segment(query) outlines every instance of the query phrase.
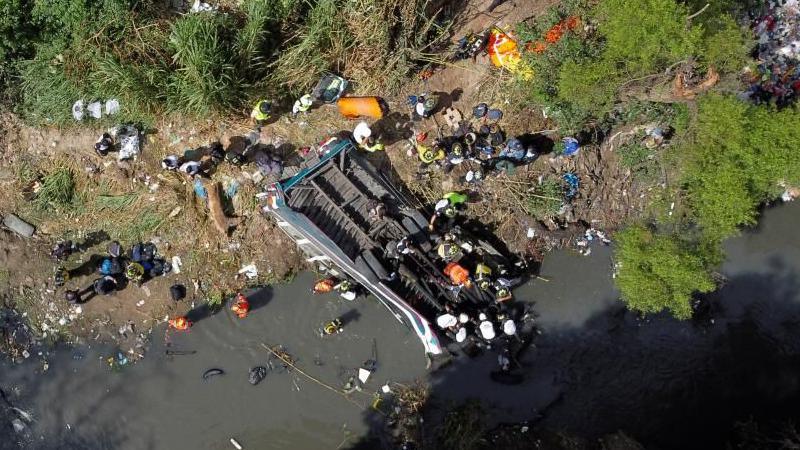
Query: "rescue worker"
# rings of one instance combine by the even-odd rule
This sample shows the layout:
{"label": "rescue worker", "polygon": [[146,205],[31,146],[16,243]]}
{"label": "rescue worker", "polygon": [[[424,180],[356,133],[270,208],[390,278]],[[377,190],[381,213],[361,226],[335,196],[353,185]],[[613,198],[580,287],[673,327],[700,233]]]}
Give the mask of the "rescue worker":
{"label": "rescue worker", "polygon": [[495,298],[497,302],[504,302],[512,298],[512,294],[510,289],[496,282],[494,286],[495,290]]}
{"label": "rescue worker", "polygon": [[231,309],[238,318],[242,319],[246,318],[248,314],[250,309],[250,305],[246,297],[242,293],[238,293],[236,297],[236,301]]}
{"label": "rescue worker", "polygon": [[371,128],[369,126],[365,121],[362,121],[357,124],[352,133],[354,139],[359,146],[361,146],[367,138],[371,136],[372,132]]}
{"label": "rescue worker", "polygon": [[316,282],[312,290],[312,294],[317,294],[328,293],[332,291],[335,285],[335,281],[331,278],[327,278]]}
{"label": "rescue worker", "polygon": [[414,106],[414,110],[418,117],[425,119],[430,117],[432,113],[436,106],[438,100],[436,96],[427,96],[425,93],[416,97],[416,102]]}
{"label": "rescue worker", "polygon": [[476,265],[475,272],[475,279],[479,287],[484,290],[488,290],[491,285],[491,278],[492,272],[491,268],[487,265],[481,262]]}
{"label": "rescue worker", "polygon": [[396,245],[396,251],[400,254],[405,255],[409,254],[414,253],[413,244],[408,236],[401,239]]}
{"label": "rescue worker", "polygon": [[130,262],[126,267],[125,274],[126,278],[130,281],[138,285],[142,283],[143,279],[144,279],[145,269],[143,265],[137,262]]}
{"label": "rescue worker", "polygon": [[443,329],[447,329],[456,326],[458,323],[458,319],[453,315],[449,313],[444,313],[436,318],[436,322],[439,327]]}
{"label": "rescue worker", "polygon": [[82,300],[80,294],[77,290],[66,290],[65,293],[65,298],[68,303],[73,304],[78,304],[82,303]]}
{"label": "rescue worker", "polygon": [[451,283],[455,286],[460,286],[471,287],[471,281],[469,278],[469,271],[459,264],[454,262],[449,262],[444,270],[444,274],[450,278]]}
{"label": "rescue worker", "polygon": [[197,161],[188,161],[179,166],[179,171],[188,175],[192,177],[201,173],[201,163]]}
{"label": "rescue worker", "polygon": [[305,94],[297,100],[295,102],[292,109],[292,118],[296,118],[299,113],[301,112],[305,114],[309,111],[313,104],[313,97],[309,94]]}
{"label": "rescue worker", "polygon": [[437,253],[442,260],[447,261],[459,260],[462,255],[459,246],[454,242],[446,240],[440,243],[437,249]]}
{"label": "rescue worker", "polygon": [[489,321],[487,317],[484,313],[479,313],[479,328],[481,335],[485,340],[490,341],[496,336],[493,324]]}
{"label": "rescue worker", "polygon": [[418,156],[423,165],[429,165],[437,161],[445,159],[446,155],[445,151],[440,145],[436,144],[432,148],[422,144],[418,142],[416,145]]}
{"label": "rescue worker", "polygon": [[113,293],[116,289],[118,285],[117,280],[112,276],[105,276],[95,280],[92,285],[92,289],[96,295],[109,295]]}
{"label": "rescue worker", "polygon": [[517,331],[516,326],[513,320],[511,319],[507,319],[503,321],[503,326],[502,326],[504,334],[508,336],[515,336]]}
{"label": "rescue worker", "polygon": [[169,320],[168,322],[169,328],[171,328],[180,331],[188,331],[193,324],[189,319],[183,316],[179,316]]}
{"label": "rescue worker", "polygon": [[330,335],[337,334],[343,332],[343,325],[341,319],[337,318],[327,323],[323,327],[323,331],[324,335]]}
{"label": "rescue worker", "polygon": [[368,152],[382,151],[385,148],[383,144],[379,142],[376,138],[372,136],[372,130],[366,122],[362,121],[354,129],[352,133],[354,139],[360,148]]}
{"label": "rescue worker", "polygon": [[381,143],[371,136],[366,138],[364,142],[361,146],[362,149],[368,152],[373,153],[377,151],[383,151],[385,148],[384,144]]}
{"label": "rescue worker", "polygon": [[104,133],[98,140],[95,144],[95,150],[98,155],[102,157],[106,156],[111,150],[113,146],[113,141],[111,135],[108,133]]}
{"label": "rescue worker", "polygon": [[334,286],[334,289],[340,293],[340,296],[349,301],[355,300],[357,294],[352,284],[349,280],[343,280]]}
{"label": "rescue worker", "polygon": [[255,122],[256,125],[259,130],[271,117],[271,103],[266,100],[262,100],[257,102],[253,109],[251,113],[251,117]]}
{"label": "rescue worker", "polygon": [[455,218],[459,210],[465,208],[465,205],[468,195],[457,192],[449,192],[443,196],[443,198],[437,202],[434,209],[434,213],[429,222],[429,228],[432,232],[434,225],[437,219],[442,216],[446,216],[451,221]]}
{"label": "rescue worker", "polygon": [[210,144],[208,150],[208,154],[210,157],[212,162],[215,166],[220,164],[224,161],[225,155],[225,151],[223,145],[217,141]]}
{"label": "rescue worker", "polygon": [[461,343],[465,341],[467,336],[467,331],[465,327],[463,326],[458,326],[455,335],[456,342]]}

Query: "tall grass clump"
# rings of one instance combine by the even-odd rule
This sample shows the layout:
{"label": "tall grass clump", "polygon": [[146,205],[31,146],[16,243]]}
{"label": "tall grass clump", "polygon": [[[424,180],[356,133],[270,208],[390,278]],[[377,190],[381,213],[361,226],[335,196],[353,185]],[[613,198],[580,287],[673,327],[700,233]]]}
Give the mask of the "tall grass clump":
{"label": "tall grass clump", "polygon": [[51,172],[43,177],[40,188],[33,203],[36,208],[42,211],[50,209],[58,209],[70,206],[75,196],[75,184],[74,175],[71,170],[64,168],[59,168]]}
{"label": "tall grass clump", "polygon": [[311,86],[326,71],[339,72],[355,82],[359,90],[366,92],[382,90],[390,93],[397,89],[410,73],[430,62],[433,56],[431,48],[445,39],[446,25],[438,24],[436,15],[430,16],[426,14],[427,0],[320,0],[308,12],[299,28],[298,35],[281,53],[274,65],[274,78],[279,81],[286,82],[291,89],[298,92]]}
{"label": "tall grass clump", "polygon": [[343,19],[341,0],[320,0],[310,10],[299,32],[299,36],[292,45],[282,51],[274,66],[273,76],[275,80],[285,82],[288,88],[298,92],[310,86],[327,70],[337,70],[336,63],[343,60],[344,56],[351,46],[355,44],[353,37],[348,30]]}
{"label": "tall grass clump", "polygon": [[236,76],[233,55],[231,32],[235,29],[234,24],[223,15],[214,13],[198,13],[183,16],[174,23],[171,31],[169,44],[173,54],[173,61],[176,66],[169,80],[169,107],[178,111],[204,115],[215,109],[220,109],[234,105],[240,86],[240,79]]}

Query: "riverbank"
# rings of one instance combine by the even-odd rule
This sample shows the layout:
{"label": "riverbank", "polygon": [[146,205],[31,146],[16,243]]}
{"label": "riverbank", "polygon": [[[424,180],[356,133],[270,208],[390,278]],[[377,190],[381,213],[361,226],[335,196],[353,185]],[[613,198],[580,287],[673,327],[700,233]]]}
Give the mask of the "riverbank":
{"label": "riverbank", "polygon": [[[241,117],[196,121],[172,115],[146,127],[140,159],[118,163],[112,154],[102,158],[93,151],[94,142],[106,129],[96,126],[61,129],[28,126],[14,115],[5,114],[0,139],[0,159],[4,165],[0,211],[15,213],[38,228],[35,239],[27,241],[8,233],[0,236],[11,269],[0,289],[5,305],[25,317],[35,340],[81,342],[92,338],[115,343],[134,360],[145,351],[147,330],[173,316],[210,301],[215,305],[245,287],[277,283],[308,267],[289,239],[268,219],[261,216],[255,196],[270,180],[261,180],[253,163],[241,169],[223,163],[204,184],[221,183],[226,212],[237,225],[228,233],[219,233],[192,179],[160,169],[161,158],[171,154],[189,154],[217,140],[226,148],[234,147],[251,128]],[[410,137],[426,132],[431,142],[440,132],[445,107],[455,107],[468,117],[474,105],[484,102],[501,107],[506,116],[499,123],[509,138],[555,128],[537,108],[520,101],[511,76],[496,70],[484,54],[475,59],[443,66],[423,82],[409,79],[398,95],[385,98],[391,112],[371,126],[387,145],[385,154],[373,155],[373,162],[400,186],[416,194],[422,205],[431,206],[443,193],[455,190],[473,191],[467,218],[488,225],[511,250],[536,262],[549,250],[575,244],[588,225],[611,232],[643,208],[648,199],[631,177],[622,176],[618,159],[608,147],[588,143],[575,158],[562,158],[550,152],[557,135],[541,135],[543,157],[512,175],[489,178],[477,187],[464,183],[465,166],[446,174],[435,170],[430,178],[417,177],[419,162],[415,152],[408,154]],[[77,308],[63,302],[63,290],[84,287],[93,280],[92,255],[102,255],[109,240],[119,240],[126,249],[138,242],[153,241],[168,261],[177,256],[183,264],[180,272],[146,283],[143,288],[129,287],[105,301],[96,299]],[[289,167],[303,162],[299,150],[341,130],[351,130],[356,123],[342,117],[334,106],[324,105],[290,122],[283,113],[261,129],[260,138]],[[65,267],[76,272],[63,289],[53,286],[54,263],[49,258],[50,247],[64,238],[83,245],[83,252],[69,260]],[[583,179],[574,201],[558,196],[550,199],[535,194],[544,180],[555,180],[568,171]],[[440,105],[434,118],[413,123],[408,116],[407,95],[425,91],[439,94]],[[43,183],[54,174],[68,174],[70,181],[69,197],[59,204],[36,201]],[[521,5],[502,5],[496,12],[500,22],[509,24],[543,12],[548,3],[527,2]],[[470,20],[458,21],[458,34],[485,29],[492,21],[470,8],[461,13]],[[177,303],[169,299],[168,287],[176,282],[189,288],[187,300]],[[556,203],[528,208],[528,195]],[[257,275],[247,278],[238,272],[245,266],[255,266]],[[19,358],[25,348],[13,345],[6,351]]]}

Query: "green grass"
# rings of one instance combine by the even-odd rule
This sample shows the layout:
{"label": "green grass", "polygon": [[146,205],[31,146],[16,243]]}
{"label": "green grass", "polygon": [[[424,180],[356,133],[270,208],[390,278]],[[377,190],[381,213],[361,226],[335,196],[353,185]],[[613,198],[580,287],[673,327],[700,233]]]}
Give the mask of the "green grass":
{"label": "green grass", "polygon": [[139,198],[139,194],[131,193],[132,194],[114,195],[100,195],[95,198],[93,207],[99,212],[118,212],[126,210],[132,206]]}
{"label": "green grass", "polygon": [[563,203],[564,191],[562,183],[556,179],[544,179],[541,184],[535,185],[533,191],[528,193],[526,201],[527,212],[534,217],[539,220],[550,218],[556,215],[560,209]]}
{"label": "green grass", "polygon": [[61,208],[65,208],[71,205],[75,196],[75,183],[74,176],[71,170],[64,168],[60,168],[44,176],[42,180],[40,189],[33,201],[34,206],[38,209],[43,211],[53,208],[57,210]]}
{"label": "green grass", "polygon": [[172,108],[178,111],[204,115],[216,109],[223,109],[235,103],[240,85],[231,56],[230,31],[235,25],[223,15],[214,13],[200,13],[185,15],[173,23],[169,41],[176,67],[169,80],[169,103]]}

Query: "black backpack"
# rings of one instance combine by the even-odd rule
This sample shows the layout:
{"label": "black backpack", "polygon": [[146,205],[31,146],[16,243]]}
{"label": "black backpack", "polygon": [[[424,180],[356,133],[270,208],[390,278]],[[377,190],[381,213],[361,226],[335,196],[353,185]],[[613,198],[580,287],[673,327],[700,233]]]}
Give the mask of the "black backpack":
{"label": "black backpack", "polygon": [[179,301],[186,297],[186,289],[183,285],[179,284],[175,284],[170,287],[170,295],[173,301]]}

